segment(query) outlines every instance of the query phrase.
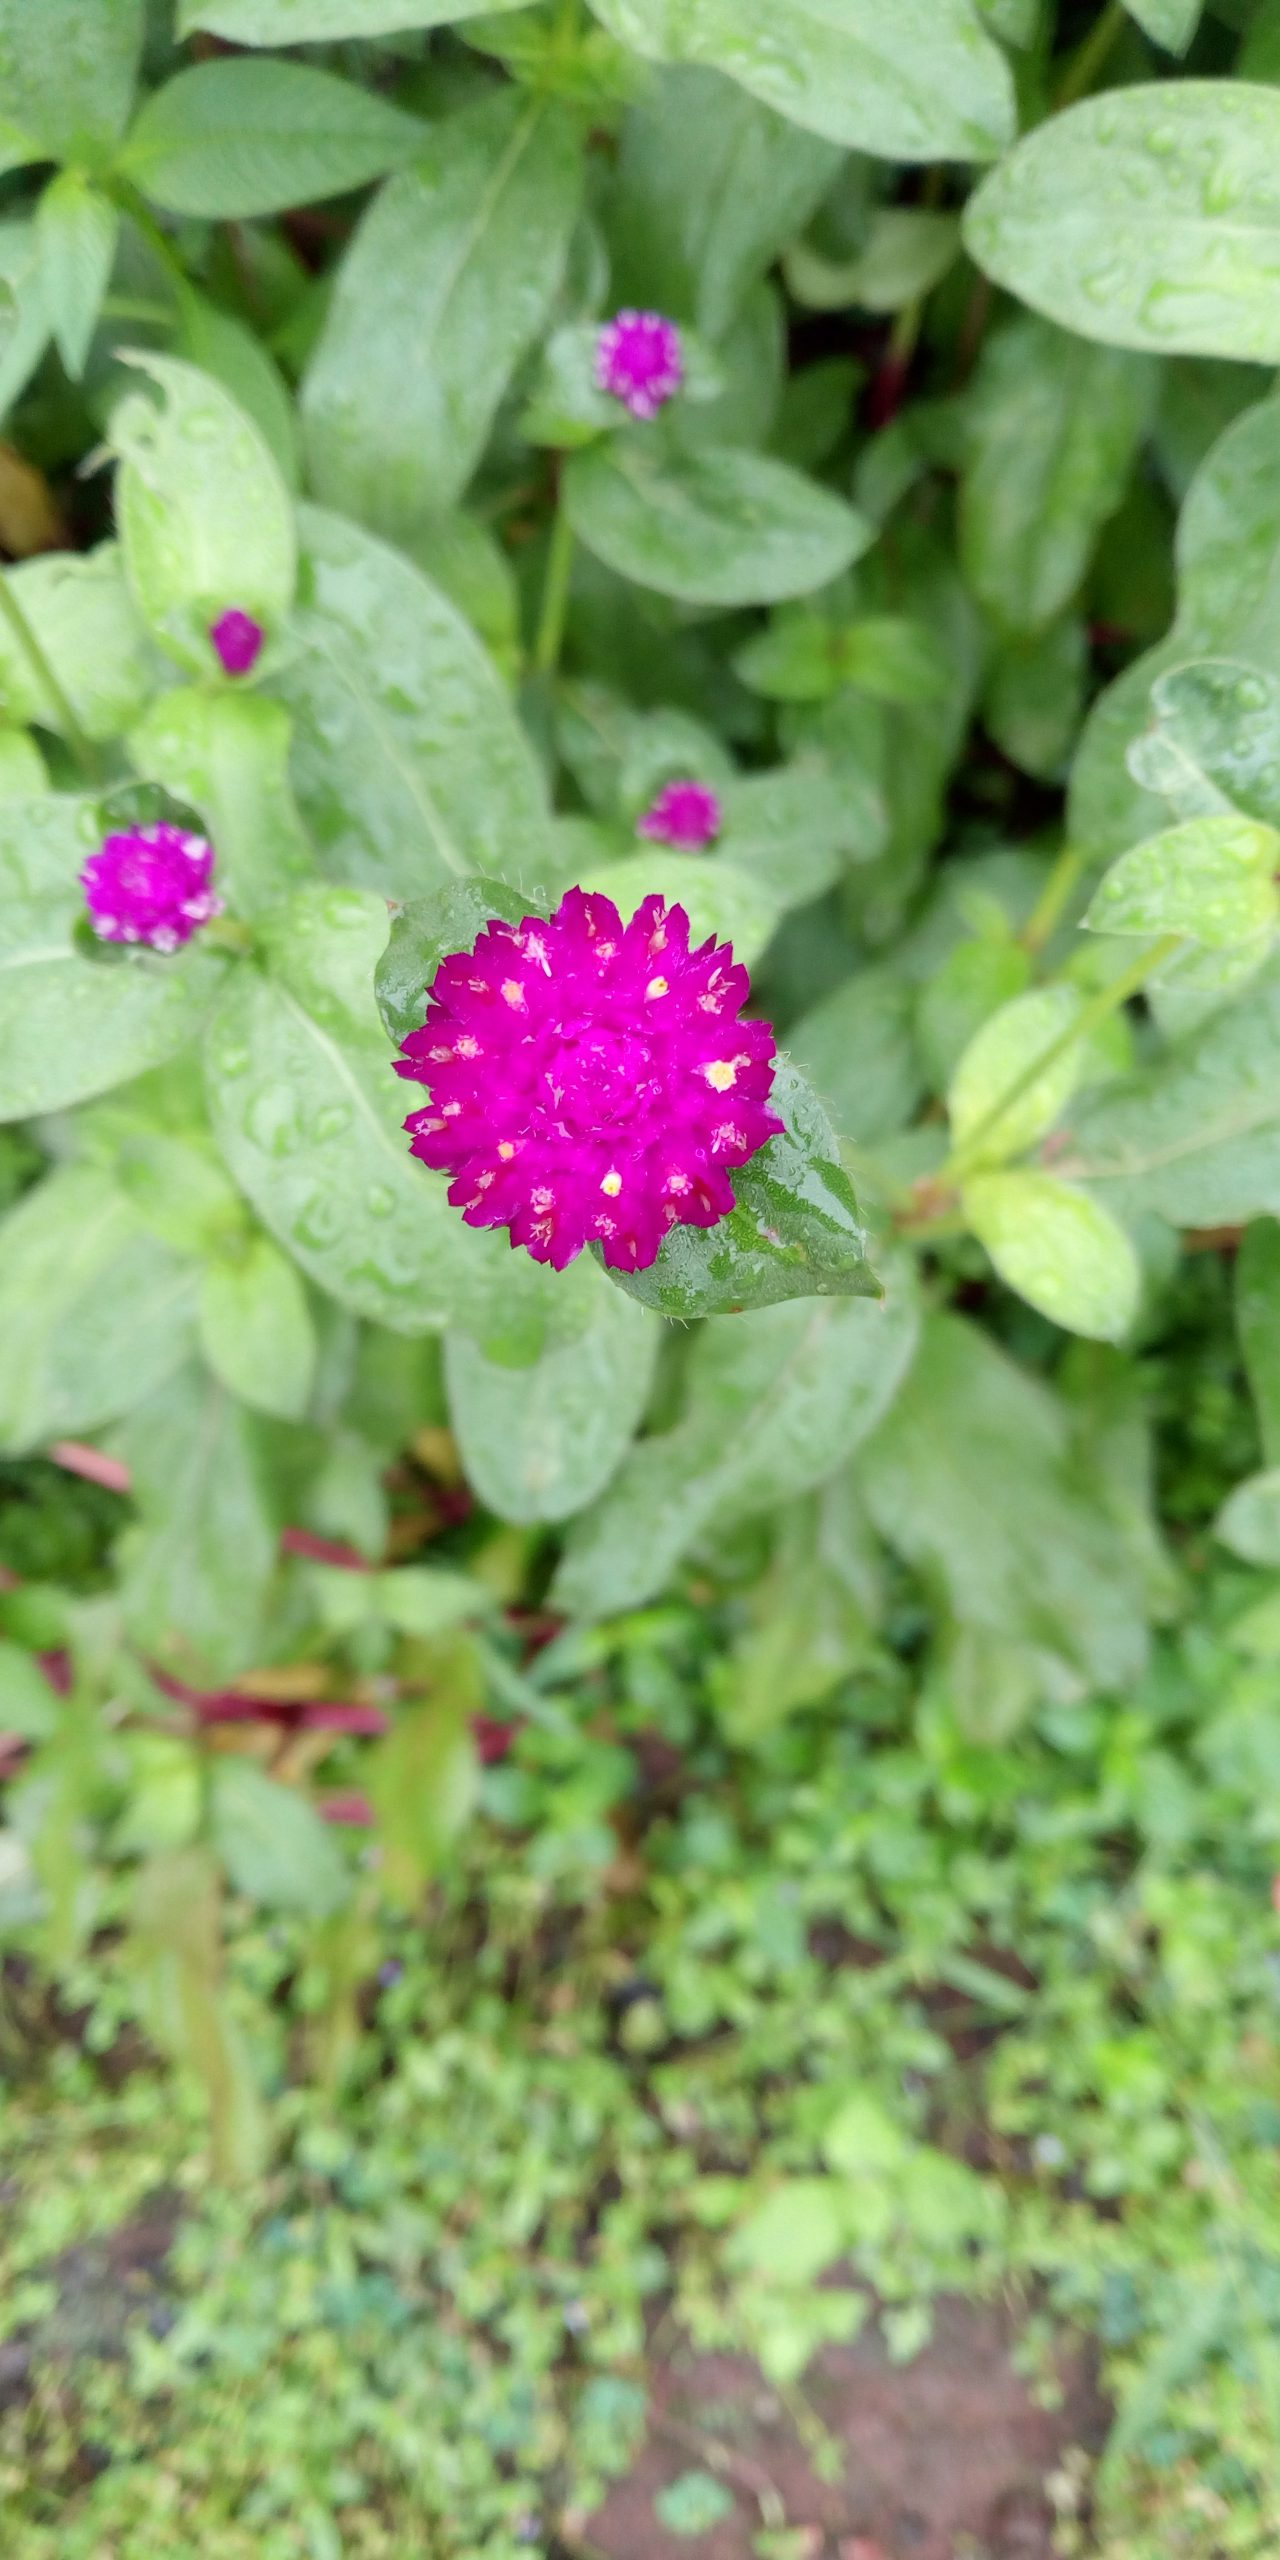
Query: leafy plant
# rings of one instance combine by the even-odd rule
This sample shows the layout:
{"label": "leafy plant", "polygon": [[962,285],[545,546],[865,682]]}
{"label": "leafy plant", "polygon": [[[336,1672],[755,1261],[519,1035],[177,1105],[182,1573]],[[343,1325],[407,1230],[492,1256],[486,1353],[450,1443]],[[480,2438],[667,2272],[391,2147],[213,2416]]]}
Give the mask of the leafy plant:
{"label": "leafy plant", "polygon": [[[635,1629],[691,1600],[722,1614],[694,1683],[706,1741],[775,1773],[761,1830],[785,1868],[787,1735],[815,1714],[856,1736],[870,1682],[912,1715],[910,1752],[879,1732],[869,1757],[922,1872],[977,1803],[1056,1839],[1051,1807],[1021,1813],[1014,1740],[1096,1763],[1085,1828],[1160,1820],[1185,1847],[1202,1763],[1269,1768],[1253,1711],[1123,1753],[1215,1540],[1249,1574],[1280,1565],[1275,1219],[1280,1215],[1280,725],[1274,189],[1280,50],[1269,0],[895,0],[64,0],[0,0],[0,932],[0,1450],[3,1454],[0,1911],[17,1947],[66,1981],[119,1931],[147,2036],[205,2101],[219,2176],[252,2179],[280,2137],[227,1930],[310,1926],[325,1946],[329,2086],[358,2071],[358,1994],[377,1930],[462,1873],[480,1798],[523,1838],[541,1890],[626,1857],[634,1723],[584,1714],[598,1670],[637,1644],[681,1750],[695,1714]],[[763,2168],[732,2145],[704,2221],[733,2227],[696,2303],[725,2285],[788,2383],[844,2308],[816,2279],[845,2252],[892,2306],[999,2254],[1047,2269],[944,2142],[851,2091]],[[1036,1986],[1046,2052],[1060,2012],[1090,2194],[1167,2174],[1181,2139],[1141,2040],[1070,2010],[1070,1961]],[[970,1967],[994,1914],[969,1888],[918,1960]],[[1207,2323],[1198,2359],[1136,2393],[1195,2406],[1219,2336]],[[1036,2073],[1008,2067],[1010,2138],[1040,2139]],[[1133,1929],[1178,1932],[1138,1861]],[[672,2513],[713,2519],[715,2477],[692,2467]],[[1117,2095],[1095,2157],[1086,2090],[1115,2067]]]}

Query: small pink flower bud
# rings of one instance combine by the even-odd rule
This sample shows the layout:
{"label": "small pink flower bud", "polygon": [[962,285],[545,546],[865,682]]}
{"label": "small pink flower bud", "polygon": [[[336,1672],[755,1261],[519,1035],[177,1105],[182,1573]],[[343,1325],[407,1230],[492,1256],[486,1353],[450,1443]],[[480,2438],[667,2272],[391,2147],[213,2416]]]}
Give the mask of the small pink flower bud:
{"label": "small pink flower bud", "polygon": [[251,616],[236,607],[224,612],[210,628],[210,638],[226,674],[236,677],[248,674],[255,664],[264,643],[264,628]]}
{"label": "small pink flower bud", "polygon": [[600,332],[596,352],[596,380],[598,388],[620,400],[639,420],[652,421],[661,407],[679,391],[685,377],[679,329],[659,312],[620,311]]}
{"label": "small pink flower bud", "polygon": [[206,840],[167,823],[107,835],[100,850],[86,861],[80,876],[93,929],[102,940],[143,944],[168,956],[188,941],[196,930],[222,911],[223,901],[212,890],[214,850]]}
{"label": "small pink flower bud", "polygon": [[668,783],[638,822],[637,831],[642,836],[684,850],[701,850],[718,836],[722,822],[722,807],[718,795],[709,787],[693,779],[680,779]]}

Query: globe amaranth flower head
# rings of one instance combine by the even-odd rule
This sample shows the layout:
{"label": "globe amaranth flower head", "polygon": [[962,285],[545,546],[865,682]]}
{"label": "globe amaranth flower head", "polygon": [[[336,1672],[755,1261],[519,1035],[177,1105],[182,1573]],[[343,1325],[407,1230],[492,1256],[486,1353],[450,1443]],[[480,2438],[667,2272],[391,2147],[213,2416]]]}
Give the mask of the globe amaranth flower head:
{"label": "globe amaranth flower head", "polygon": [[238,608],[231,608],[221,614],[210,627],[209,637],[225,672],[234,678],[251,672],[263,647],[265,635],[262,626],[248,613]]}
{"label": "globe amaranth flower head", "polygon": [[215,853],[207,840],[164,822],[107,835],[99,851],[87,860],[80,874],[93,930],[105,941],[145,944],[160,953],[173,954],[200,927],[222,911],[223,901],[211,888]]}
{"label": "globe amaranth flower head", "polygon": [[445,958],[430,984],[425,1025],[405,1039],[396,1071],[430,1087],[430,1101],[405,1121],[416,1157],[454,1177],[448,1196],[470,1225],[509,1227],[512,1243],[561,1270],[593,1241],[611,1268],[635,1271],[651,1265],[675,1223],[712,1227],[736,1205],[730,1176],[785,1125],[767,1106],[776,1067],[771,1026],[737,1018],[750,987],[746,970],[713,938],[690,950],[688,914],[658,895],[646,898],[626,928],[608,897],[574,887],[551,918],[489,925],[470,951]]}
{"label": "globe amaranth flower head", "polygon": [[675,324],[659,313],[624,309],[600,330],[596,352],[596,380],[598,388],[622,401],[636,418],[651,421],[663,405],[680,390],[685,376],[680,333]]}
{"label": "globe amaranth flower head", "polygon": [[718,836],[722,822],[722,805],[716,792],[696,779],[676,779],[667,784],[637,822],[638,834],[683,850],[701,850]]}

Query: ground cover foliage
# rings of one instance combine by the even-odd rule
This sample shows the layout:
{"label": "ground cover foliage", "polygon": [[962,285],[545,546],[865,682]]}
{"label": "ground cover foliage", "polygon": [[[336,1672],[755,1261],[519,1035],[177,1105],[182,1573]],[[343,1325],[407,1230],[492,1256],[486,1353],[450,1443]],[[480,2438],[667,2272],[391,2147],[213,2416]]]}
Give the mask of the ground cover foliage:
{"label": "ground cover foliage", "polygon": [[[4,2547],[29,2560],[199,2547],[217,2559],[589,2551],[592,2512],[643,2429],[647,2339],[747,2344],[798,2409],[811,2357],[873,2316],[905,2360],[943,2289],[1010,2301],[1044,2387],[1064,2328],[1096,2339],[1117,2413],[1106,2453],[1053,2485],[1064,2555],[1263,2555],[1280,2537],[1280,2085],[1276,2057],[1280,1602],[1280,454],[1279,13],[1270,1],[508,0],[0,0],[0,1579],[0,2065],[5,2075]],[[778,1038],[781,1133],[736,1176],[733,1214],[618,1274],[589,1251],[558,1273],[464,1221],[407,1146],[393,1060],[439,963],[496,918],[546,917],[577,883],[632,911],[657,892],[733,947]],[[95,939],[79,874],[107,834],[166,825],[210,838],[223,912],[168,952]],[[164,2276],[108,2356],[75,2288],[110,2232],[162,2226]],[[644,416],[603,384],[599,333],[628,309],[676,324],[681,383]],[[694,2549],[736,2494],[707,2446],[658,2521]],[[700,850],[659,838],[673,783],[715,814]],[[748,2520],[760,2560],[812,2560],[765,2502]],[[232,615],[261,641],[234,667],[214,635]]]}

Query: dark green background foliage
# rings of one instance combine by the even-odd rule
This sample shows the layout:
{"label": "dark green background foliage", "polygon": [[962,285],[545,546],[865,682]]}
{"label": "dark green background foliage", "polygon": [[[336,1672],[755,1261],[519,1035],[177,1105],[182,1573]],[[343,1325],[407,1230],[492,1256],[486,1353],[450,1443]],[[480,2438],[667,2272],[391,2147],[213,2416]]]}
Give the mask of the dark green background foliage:
{"label": "dark green background foliage", "polygon": [[[652,2323],[752,2349],[781,2390],[868,2317],[909,2358],[943,2288],[1012,2301],[1031,2367],[1065,2327],[1098,2341],[1117,2416],[1106,2454],[1055,2490],[1068,2560],[1262,2560],[1280,2545],[1280,1945],[1272,1899],[1280,1806],[1280,6],[1264,0],[225,0],[0,0],[0,2021],[13,2397],[0,2433],[5,2554],[318,2560],[590,2549],[590,2512],[640,2436]],[[632,908],[657,889],[734,945],[779,1036],[784,1134],[740,1177],[735,1215],[620,1286],[589,1256],[559,1277],[462,1223],[406,1148],[392,1057],[439,959],[495,917],[547,911],[578,880]],[[93,943],[76,875],[109,826],[172,817],[212,835],[228,914],[172,959]],[[67,2278],[116,2226],[149,2212],[175,2232],[162,2308],[104,2363]],[[681,324],[686,386],[648,425],[596,387],[594,333],[625,304]],[[646,845],[636,821],[675,777],[713,786],[724,825],[702,855]],[[711,2472],[673,2486],[658,2522],[694,2544],[725,2504]],[[266,630],[251,680],[225,678],[208,632],[233,607]],[[796,2560],[767,2509],[742,2524],[759,2560]]]}

